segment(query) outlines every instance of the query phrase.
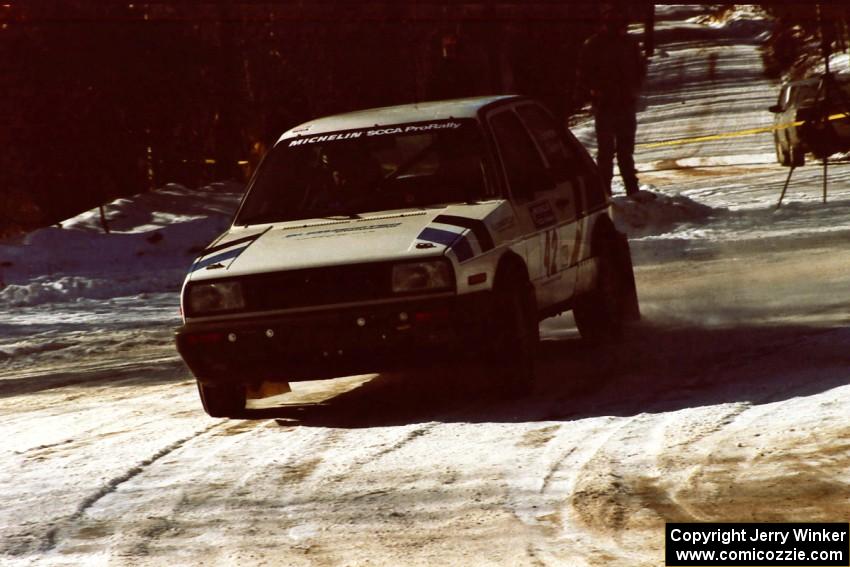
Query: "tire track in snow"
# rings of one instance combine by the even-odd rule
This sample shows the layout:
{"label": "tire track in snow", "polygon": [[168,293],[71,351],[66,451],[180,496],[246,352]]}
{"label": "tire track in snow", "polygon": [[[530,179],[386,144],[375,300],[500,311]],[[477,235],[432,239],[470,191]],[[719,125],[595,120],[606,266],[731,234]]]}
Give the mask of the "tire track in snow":
{"label": "tire track in snow", "polygon": [[[583,505],[586,500],[595,500],[598,495],[614,503],[614,495],[620,492],[622,475],[614,472],[620,459],[606,459],[606,447],[611,446],[616,448],[627,446],[625,440],[636,437],[635,433],[648,421],[652,420],[653,416],[649,414],[642,414],[624,419],[614,430],[603,435],[598,435],[593,441],[593,445],[587,452],[572,476],[568,501],[571,508],[578,513],[583,523],[588,524],[587,519],[605,518],[605,524],[614,530],[620,529],[624,518],[624,511],[621,506],[613,505],[610,514],[583,514],[579,504]],[[600,487],[599,471],[604,471],[608,474]],[[605,460],[609,461],[600,467],[599,462]],[[633,446],[642,446],[639,442]],[[583,488],[586,483],[589,488]]]}
{"label": "tire track in snow", "polygon": [[[611,417],[581,421],[582,426],[590,429],[578,434],[572,429],[562,428],[560,434],[573,445],[554,455],[547,465],[544,461],[543,476],[534,492],[519,491],[509,505],[522,523],[538,530],[539,537],[529,544],[527,551],[530,559],[537,565],[546,565],[544,557],[558,564],[579,564],[588,557],[610,557],[611,549],[598,542],[596,537],[586,537],[586,532],[575,526],[578,522],[570,521],[565,515],[574,499],[577,484],[580,480],[582,471],[588,464],[596,461],[596,457],[610,441],[640,416],[619,418]],[[557,435],[552,442],[556,443],[561,435]]]}
{"label": "tire track in snow", "polygon": [[[724,435],[723,431],[739,422],[742,416],[775,399],[791,396],[810,385],[797,383],[783,388],[771,388],[756,398],[735,403],[720,413],[706,405],[704,414],[689,413],[686,417],[664,411],[664,399],[657,401],[658,414],[644,414],[644,419],[632,420],[620,427],[602,442],[577,473],[570,501],[577,524],[586,526],[575,534],[576,539],[594,542],[588,553],[607,554],[625,560],[630,558],[634,550],[642,549],[642,553],[652,553],[661,542],[641,536],[646,530],[666,521],[718,521],[724,518],[708,516],[698,506],[704,499],[688,502],[687,497],[703,493],[705,489],[698,489],[699,481],[716,477],[717,462],[724,463],[715,450],[703,454],[695,445],[708,439],[711,446],[722,449],[730,444],[735,434]],[[818,340],[823,330],[768,344],[758,344],[737,356],[719,362],[705,369],[684,387],[689,388],[711,386],[727,388],[742,371],[746,380],[750,368],[758,366],[761,361],[773,359],[791,344]],[[718,385],[710,379],[716,376],[724,377]],[[784,400],[779,406],[790,404],[793,400]],[[734,475],[727,482],[735,483]]]}
{"label": "tire track in snow", "polygon": [[659,543],[656,537],[646,534],[647,521],[654,527],[658,518],[668,518],[672,521],[687,521],[687,517],[654,481],[660,478],[654,458],[663,448],[663,434],[666,421],[672,418],[663,414],[642,413],[627,419],[607,435],[596,437],[594,451],[588,452],[567,486],[569,493],[560,510],[563,515],[561,538],[580,550],[578,557],[590,564],[603,563],[642,564],[640,559],[653,554]]}
{"label": "tire track in snow", "polygon": [[[718,415],[706,407],[704,416],[702,410],[690,411],[686,417],[670,414],[662,417],[655,427],[646,432],[648,439],[643,446],[648,448],[647,457],[652,458],[647,474],[631,477],[624,475],[624,480],[630,484],[628,488],[641,504],[640,508],[651,511],[664,521],[703,521],[702,515],[681,498],[681,479],[690,478],[692,466],[689,462],[698,443],[730,426],[743,414],[749,411],[754,406],[749,402],[735,403],[724,413]],[[627,465],[626,470],[637,467]],[[613,463],[617,455],[611,455]]]}
{"label": "tire track in snow", "polygon": [[93,506],[104,497],[114,492],[122,485],[140,474],[157,461],[179,449],[191,441],[213,430],[223,426],[226,422],[218,422],[168,445],[126,471],[122,474],[111,479],[99,489],[84,499],[78,506],[75,512],[57,523],[44,535],[38,548],[39,552],[46,552],[55,548],[59,531],[67,525],[78,520]]}
{"label": "tire track in snow", "polygon": [[[759,404],[768,402],[773,398],[791,393],[797,388],[771,389],[759,398],[735,404],[723,414],[709,416],[712,420],[691,426],[687,419],[685,425],[677,418],[677,442],[672,445],[666,444],[665,423],[661,422],[654,427],[642,427],[633,419],[621,426],[601,443],[575,476],[574,487],[587,485],[589,489],[575,493],[571,499],[575,508],[575,496],[581,496],[594,511],[583,515],[591,527],[599,517],[606,518],[606,525],[621,523],[614,531],[620,531],[626,523],[628,510],[650,509],[664,520],[697,521],[702,517],[689,506],[678,499],[675,491],[665,490],[659,480],[672,473],[673,469],[682,462],[681,453],[677,449],[689,448],[733,424],[740,416]],[[688,389],[702,389],[708,386],[727,387],[735,381],[735,371],[744,370],[762,360],[772,358],[792,345],[799,345],[801,339],[812,339],[825,331],[816,331],[803,337],[795,337],[781,341],[756,345],[736,356],[718,361],[693,376],[678,389],[670,393],[674,397]],[[644,414],[651,423],[664,414],[665,398],[648,407],[646,411],[653,411],[653,406],[660,409],[658,414]],[[617,450],[627,446],[656,448],[652,451],[624,455]],[[656,455],[654,463],[646,463],[647,475],[634,474],[641,469],[640,460]],[[610,478],[601,479],[594,472],[609,471]],[[641,502],[640,506],[628,506],[629,501]],[[681,431],[683,425],[688,426],[684,437]],[[725,377],[719,383],[714,379],[718,376]]]}
{"label": "tire track in snow", "polygon": [[526,548],[526,553],[532,563],[531,564],[535,567],[547,567],[547,563],[542,560],[538,555],[539,551],[532,543],[529,543]]}
{"label": "tire track in snow", "polygon": [[373,463],[387,455],[397,451],[401,449],[417,439],[427,434],[439,424],[434,422],[413,429],[408,431],[399,439],[388,445],[385,443],[379,446],[378,451],[370,451],[368,454],[355,459],[346,466],[344,472],[338,473],[329,477],[328,480],[332,482],[339,482],[345,480],[350,474],[355,472],[368,464]]}
{"label": "tire track in snow", "polygon": [[436,427],[437,423],[431,423],[410,431],[402,438],[395,443],[376,453],[369,461],[370,462],[398,450],[420,437],[424,436]]}
{"label": "tire track in snow", "polygon": [[[701,521],[720,521],[728,514],[733,502],[739,507],[742,518],[758,509],[752,502],[769,502],[776,495],[763,487],[770,485],[771,479],[782,477],[785,469],[792,470],[797,481],[785,492],[782,503],[779,498],[769,513],[763,513],[762,517],[753,516],[751,521],[794,521],[794,516],[782,516],[781,505],[784,504],[799,512],[800,506],[817,506],[817,501],[826,502],[825,506],[833,505],[833,500],[818,492],[830,494],[843,489],[843,483],[835,483],[829,476],[828,468],[812,467],[810,463],[796,455],[792,445],[771,463],[763,461],[764,453],[752,453],[751,430],[760,431],[754,437],[760,437],[763,431],[753,423],[768,422],[771,415],[782,416],[786,409],[799,403],[811,385],[807,383],[797,383],[778,390],[771,390],[753,401],[746,418],[737,419],[739,426],[718,437],[698,461],[691,468],[690,474],[683,480],[682,496],[689,496],[715,491],[714,498],[704,498],[682,506],[703,507],[699,514],[693,513]],[[818,341],[821,335],[837,332],[833,329],[806,334],[796,344]],[[728,500],[718,514],[716,501]],[[835,516],[840,517],[844,511],[836,508]],[[740,461],[740,466],[731,466],[730,462]],[[726,419],[723,424],[731,426],[732,420]],[[723,428],[717,427],[715,433],[719,434]]]}
{"label": "tire track in snow", "polygon": [[[181,468],[181,476],[170,476],[165,466],[157,472],[160,477],[165,473],[174,485],[163,489],[148,509],[159,511],[155,516],[147,513],[132,517],[112,515],[106,522],[113,526],[120,520],[121,529],[113,528],[113,540],[110,545],[110,554],[120,562],[138,560],[156,553],[157,548],[165,538],[172,546],[174,541],[199,528],[187,519],[210,499],[232,499],[242,502],[263,491],[268,483],[283,484],[291,494],[302,489],[323,461],[322,454],[333,447],[342,436],[342,431],[293,427],[279,428],[274,421],[226,421],[225,426],[199,440],[191,450],[196,452],[200,449],[212,461],[218,463],[217,470],[229,469],[225,482],[211,482],[206,477],[206,471],[193,466],[183,467],[180,462],[169,466]],[[268,433],[277,438],[282,433],[286,440],[286,450],[281,452],[255,451],[256,446],[263,443],[261,436]],[[158,490],[158,476],[150,475],[133,487],[143,494],[153,485]],[[62,547],[78,544],[79,534],[67,536]],[[279,526],[288,525],[289,519],[282,516],[275,524]]]}
{"label": "tire track in snow", "polygon": [[[641,470],[641,459],[665,454],[676,447],[669,447],[664,442],[665,423],[657,419],[666,413],[664,409],[667,398],[678,396],[683,389],[703,388],[719,374],[724,376],[739,368],[746,367],[788,346],[771,344],[757,346],[731,359],[726,359],[707,368],[661,400],[648,400],[647,412],[657,406],[659,414],[639,414],[617,424],[610,422],[588,436],[578,445],[570,448],[551,464],[538,491],[550,508],[554,506],[556,512],[546,517],[554,519],[556,525],[562,525],[561,512],[565,505],[573,509],[574,525],[587,524],[589,530],[580,528],[570,536],[589,546],[588,555],[618,555],[622,550],[618,542],[612,540],[606,545],[595,528],[598,518],[604,518],[604,526],[616,525],[620,531],[633,521],[634,511],[651,510],[661,518],[668,517],[684,520],[692,516],[691,511],[660,485],[663,475],[656,472],[663,466],[653,460],[645,464],[646,474],[632,474]],[[677,445],[692,444],[723,429],[751,407],[751,403],[740,403],[726,413],[690,432],[694,437]],[[638,450],[654,444],[658,448],[648,453]],[[570,492],[566,499],[558,496],[559,489]],[[628,453],[621,449],[635,447],[634,452]],[[599,471],[608,471],[608,476],[601,475]]]}

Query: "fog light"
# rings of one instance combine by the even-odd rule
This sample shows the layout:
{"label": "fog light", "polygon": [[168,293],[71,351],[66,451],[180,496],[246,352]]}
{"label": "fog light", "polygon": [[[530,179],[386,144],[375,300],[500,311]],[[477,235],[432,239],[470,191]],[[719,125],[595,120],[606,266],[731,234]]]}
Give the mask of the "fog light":
{"label": "fog light", "polygon": [[360,317],[356,320],[356,324],[360,327],[365,327],[366,323],[366,319],[364,317]]}
{"label": "fog light", "polygon": [[229,333],[227,337],[229,342],[233,343],[236,342],[237,338],[236,334],[234,333]]}
{"label": "fog light", "polygon": [[265,335],[269,338],[273,338],[275,333],[273,329],[267,329],[265,333]]}

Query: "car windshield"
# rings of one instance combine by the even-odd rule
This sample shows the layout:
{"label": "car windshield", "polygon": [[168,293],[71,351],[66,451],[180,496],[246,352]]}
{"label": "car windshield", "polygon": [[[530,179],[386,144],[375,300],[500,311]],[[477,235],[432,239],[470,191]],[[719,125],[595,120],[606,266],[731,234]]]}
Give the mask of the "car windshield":
{"label": "car windshield", "polygon": [[[793,95],[794,101],[797,107],[815,106],[819,98],[823,99],[822,85],[818,83],[800,84],[794,88],[795,94]],[[846,106],[845,99],[850,98],[850,77],[843,76],[835,76],[836,83],[841,92],[831,91],[830,101],[832,105],[840,104]]]}
{"label": "car windshield", "polygon": [[277,144],[262,163],[235,221],[242,225],[323,217],[354,216],[365,212],[424,207],[479,199],[488,193],[483,147],[479,129],[475,121],[453,119],[350,130],[285,139]]}
{"label": "car windshield", "polygon": [[810,84],[808,85],[800,85],[795,88],[794,102],[795,102],[797,106],[805,106],[814,104],[818,93],[818,84]]}

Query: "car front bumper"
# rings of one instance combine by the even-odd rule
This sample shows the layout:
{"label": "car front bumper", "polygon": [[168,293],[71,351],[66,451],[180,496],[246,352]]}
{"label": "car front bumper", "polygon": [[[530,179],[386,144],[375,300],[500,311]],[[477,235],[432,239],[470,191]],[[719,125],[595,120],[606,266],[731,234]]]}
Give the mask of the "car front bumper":
{"label": "car front bumper", "polygon": [[204,322],[189,322],[175,331],[177,349],[195,376],[204,383],[254,383],[265,380],[299,381],[422,366],[436,360],[474,353],[485,337],[495,305],[491,291],[458,296],[400,301],[272,316],[248,315],[242,318]]}

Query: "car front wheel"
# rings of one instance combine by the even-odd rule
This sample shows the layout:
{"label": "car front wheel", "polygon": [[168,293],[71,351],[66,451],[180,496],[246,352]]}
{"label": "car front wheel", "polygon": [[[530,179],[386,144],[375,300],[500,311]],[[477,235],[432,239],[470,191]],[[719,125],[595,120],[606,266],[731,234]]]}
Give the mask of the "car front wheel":
{"label": "car front wheel", "polygon": [[507,396],[514,396],[526,394],[532,389],[535,372],[537,347],[539,340],[539,325],[533,288],[529,281],[515,281],[497,283],[495,309],[489,353],[488,366],[501,393]]}

